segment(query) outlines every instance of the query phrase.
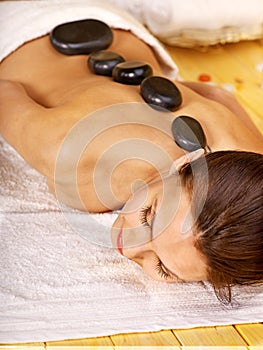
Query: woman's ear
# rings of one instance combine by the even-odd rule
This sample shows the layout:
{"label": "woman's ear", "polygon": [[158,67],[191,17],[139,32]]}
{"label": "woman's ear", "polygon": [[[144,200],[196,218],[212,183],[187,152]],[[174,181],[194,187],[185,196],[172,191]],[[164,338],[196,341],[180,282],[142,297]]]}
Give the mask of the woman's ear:
{"label": "woman's ear", "polygon": [[195,160],[201,157],[205,152],[206,151],[202,148],[200,149],[199,149],[190,153],[187,153],[172,163],[171,168],[170,166],[169,176],[177,172],[182,166]]}

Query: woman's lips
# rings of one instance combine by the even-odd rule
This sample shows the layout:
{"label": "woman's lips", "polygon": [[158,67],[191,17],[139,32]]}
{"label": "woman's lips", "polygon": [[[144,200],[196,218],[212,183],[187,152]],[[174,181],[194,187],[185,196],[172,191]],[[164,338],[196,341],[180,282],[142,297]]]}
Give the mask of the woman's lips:
{"label": "woman's lips", "polygon": [[122,233],[122,229],[121,227],[118,235],[117,238],[117,246],[118,250],[122,256],[123,254],[123,248]]}

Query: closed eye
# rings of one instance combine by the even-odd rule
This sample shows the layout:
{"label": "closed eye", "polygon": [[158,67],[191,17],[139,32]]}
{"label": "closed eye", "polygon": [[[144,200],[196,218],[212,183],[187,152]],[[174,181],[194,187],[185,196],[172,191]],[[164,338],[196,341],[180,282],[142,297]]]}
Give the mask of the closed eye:
{"label": "closed eye", "polygon": [[142,225],[147,227],[151,227],[147,219],[148,219],[148,217],[151,212],[151,206],[149,206],[141,208],[139,215],[139,219]]}
{"label": "closed eye", "polygon": [[157,263],[155,269],[160,276],[165,279],[169,279],[167,278],[171,277],[165,270],[162,263],[160,259],[158,257]]}
{"label": "closed eye", "polygon": [[165,267],[161,260],[158,258],[157,258],[158,260],[155,268],[158,273],[162,278],[167,279],[169,278],[177,280],[175,281],[178,282],[186,282],[186,281],[177,276],[178,275],[168,269],[169,268]]}

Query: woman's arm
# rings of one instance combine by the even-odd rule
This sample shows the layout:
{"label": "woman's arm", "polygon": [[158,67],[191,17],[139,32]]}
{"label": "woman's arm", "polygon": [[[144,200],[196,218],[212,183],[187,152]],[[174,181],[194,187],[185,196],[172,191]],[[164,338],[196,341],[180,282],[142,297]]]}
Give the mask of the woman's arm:
{"label": "woman's arm", "polygon": [[44,147],[47,143],[46,139],[48,136],[46,132],[47,128],[48,110],[34,101],[27,93],[23,85],[17,82],[6,80],[0,80],[0,133],[11,146],[15,148],[20,155],[31,165],[45,175],[45,164],[43,161],[43,154],[42,154]]}
{"label": "woman's arm", "polygon": [[227,107],[231,111],[247,126],[247,128],[255,134],[255,136],[261,140],[263,139],[262,133],[258,130],[245,110],[240,104],[232,93],[217,87],[202,83],[184,81],[186,82],[180,82],[180,84],[183,84],[202,96],[220,103]]}

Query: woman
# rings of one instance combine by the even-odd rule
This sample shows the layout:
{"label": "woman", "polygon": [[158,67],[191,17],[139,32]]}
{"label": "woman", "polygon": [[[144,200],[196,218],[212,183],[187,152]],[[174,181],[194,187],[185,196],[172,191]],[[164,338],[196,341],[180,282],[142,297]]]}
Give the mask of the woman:
{"label": "woman", "polygon": [[[242,108],[231,94],[209,86],[191,82],[175,83],[182,95],[183,103],[178,110],[163,117],[164,125],[170,125],[173,119],[181,115],[193,116],[202,126],[212,153],[202,156],[202,151],[186,155],[164,131],[155,125],[155,112],[151,111],[140,124],[136,115],[132,113],[121,121],[116,116],[116,106],[125,105],[130,112],[135,101],[140,106],[146,106],[140,94],[138,86],[119,84],[108,77],[95,75],[87,69],[87,55],[67,56],[59,53],[51,46],[48,35],[22,45],[4,60],[0,67],[1,88],[0,99],[1,110],[0,131],[3,136],[22,156],[29,164],[45,176],[50,189],[60,201],[74,208],[91,212],[101,212],[123,208],[112,229],[112,242],[121,254],[141,265],[145,272],[153,278],[170,282],[207,280],[212,283],[219,297],[231,299],[230,288],[231,284],[250,284],[262,282],[263,278],[262,254],[263,250],[262,223],[262,188],[263,152],[262,137]],[[158,61],[150,48],[130,32],[114,30],[114,41],[108,49],[120,54],[127,60],[144,61],[151,65],[154,75],[163,76]],[[99,130],[90,136],[90,130],[100,124],[100,111],[107,111],[109,106],[113,106],[112,123],[100,125]],[[151,151],[160,150],[161,157],[157,156],[153,161],[139,154],[145,146]],[[83,136],[83,127],[89,136],[80,148],[74,149],[76,141]],[[166,176],[173,161],[180,171]],[[129,146],[125,157],[122,153],[124,144]],[[134,145],[139,145],[139,152]]]}

